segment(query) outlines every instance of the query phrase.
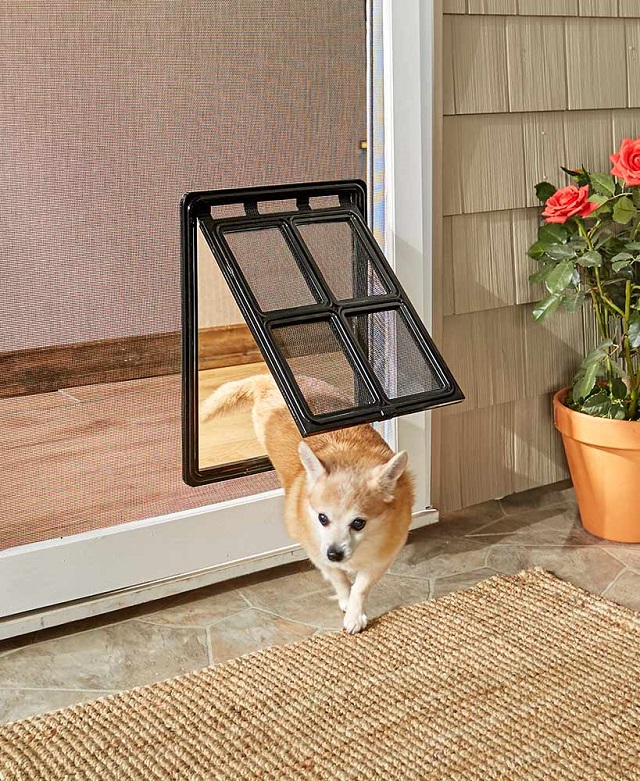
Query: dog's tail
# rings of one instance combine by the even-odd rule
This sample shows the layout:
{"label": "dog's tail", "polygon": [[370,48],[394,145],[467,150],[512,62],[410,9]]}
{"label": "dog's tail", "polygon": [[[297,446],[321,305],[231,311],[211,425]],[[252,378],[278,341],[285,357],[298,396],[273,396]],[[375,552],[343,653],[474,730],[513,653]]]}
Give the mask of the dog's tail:
{"label": "dog's tail", "polygon": [[243,404],[254,403],[260,395],[268,391],[272,391],[276,387],[272,378],[268,375],[254,375],[241,380],[227,382],[216,389],[200,406],[199,414],[201,421],[205,421],[218,414],[223,413]]}
{"label": "dog's tail", "polygon": [[[241,380],[227,382],[215,390],[200,406],[199,418],[203,422],[217,415],[228,411],[243,404],[255,404],[260,398],[270,394],[269,401],[284,406],[284,402],[275,382],[269,374],[251,376]],[[301,375],[296,379],[305,398],[312,408],[333,410],[348,403],[348,398],[336,387],[318,378]],[[277,397],[272,394],[275,390]]]}

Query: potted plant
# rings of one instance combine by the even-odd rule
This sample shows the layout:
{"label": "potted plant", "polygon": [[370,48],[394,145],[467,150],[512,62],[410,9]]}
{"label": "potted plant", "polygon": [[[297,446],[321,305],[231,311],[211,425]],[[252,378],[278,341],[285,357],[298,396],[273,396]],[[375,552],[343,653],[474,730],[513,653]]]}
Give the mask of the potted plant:
{"label": "potted plant", "polygon": [[561,307],[576,313],[586,304],[593,310],[600,343],[586,356],[570,388],[559,391],[553,399],[555,424],[562,438],[584,528],[602,538],[625,542],[640,542],[640,139],[624,139],[618,153],[610,156],[613,166],[609,174],[563,168],[573,183],[558,189],[546,181],[536,185],[536,195],[545,206],[537,240],[527,252],[540,266],[529,281],[544,284],[547,295],[533,309],[533,317],[540,322]]}

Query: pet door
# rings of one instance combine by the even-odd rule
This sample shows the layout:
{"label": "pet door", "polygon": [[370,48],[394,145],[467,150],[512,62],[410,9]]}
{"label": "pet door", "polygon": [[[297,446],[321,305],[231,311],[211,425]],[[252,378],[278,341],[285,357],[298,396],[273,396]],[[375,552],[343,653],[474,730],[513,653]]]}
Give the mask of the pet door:
{"label": "pet door", "polygon": [[183,431],[184,479],[193,486],[269,468],[268,459],[260,457],[208,468],[199,463],[197,328],[198,317],[196,245],[203,237],[239,308],[266,364],[282,393],[302,436],[407,414],[463,400],[461,392],[364,221],[366,192],[363,182],[347,181],[293,186],[189,193],[182,202],[184,322],[184,419]]}

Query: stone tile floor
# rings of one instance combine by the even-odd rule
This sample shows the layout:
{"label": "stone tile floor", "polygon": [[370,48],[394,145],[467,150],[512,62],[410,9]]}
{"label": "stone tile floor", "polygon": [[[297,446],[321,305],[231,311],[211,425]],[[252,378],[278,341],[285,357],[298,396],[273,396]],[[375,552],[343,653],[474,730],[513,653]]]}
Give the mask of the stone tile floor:
{"label": "stone tile floor", "polygon": [[[304,562],[101,617],[0,643],[0,722],[6,722],[181,674],[271,645],[291,642],[340,627],[341,615],[328,587],[317,572]],[[496,573],[513,573],[536,564],[579,586],[640,611],[640,547],[602,541],[582,530],[572,490],[567,482],[486,503],[442,517],[441,523],[413,532],[397,561],[371,595],[368,612],[371,618],[398,606],[433,598],[462,589]]]}

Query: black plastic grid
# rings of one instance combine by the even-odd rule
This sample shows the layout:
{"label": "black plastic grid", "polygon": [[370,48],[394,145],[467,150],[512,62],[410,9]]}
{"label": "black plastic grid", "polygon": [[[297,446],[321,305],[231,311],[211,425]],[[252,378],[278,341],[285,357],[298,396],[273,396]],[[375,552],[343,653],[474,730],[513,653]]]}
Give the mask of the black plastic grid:
{"label": "black plastic grid", "polygon": [[[363,182],[348,181],[284,187],[187,194],[182,205],[184,290],[184,476],[193,485],[269,468],[267,458],[203,470],[197,463],[197,323],[194,245],[194,232],[200,228],[303,436],[405,414],[459,401],[464,397],[363,219],[366,191]],[[260,214],[258,202],[296,198],[297,211]],[[243,203],[245,216],[217,219],[212,216],[212,207],[231,203]],[[309,198],[337,194],[341,201],[338,207],[310,209]]]}

